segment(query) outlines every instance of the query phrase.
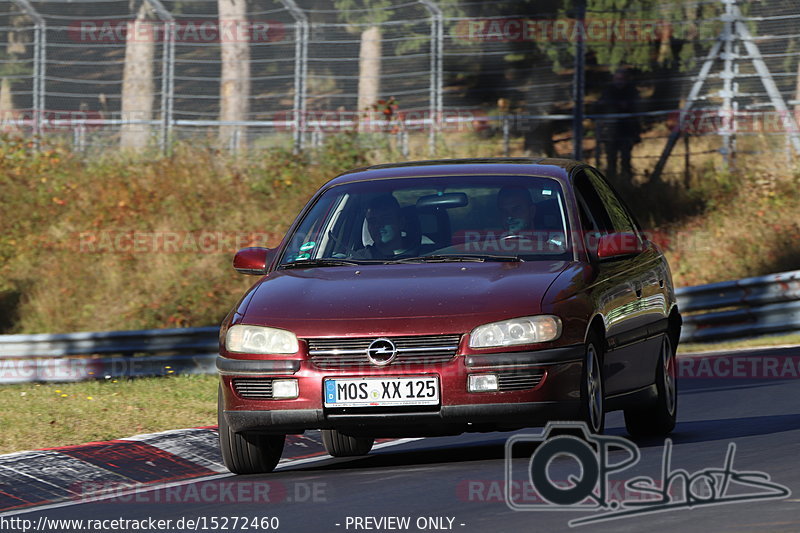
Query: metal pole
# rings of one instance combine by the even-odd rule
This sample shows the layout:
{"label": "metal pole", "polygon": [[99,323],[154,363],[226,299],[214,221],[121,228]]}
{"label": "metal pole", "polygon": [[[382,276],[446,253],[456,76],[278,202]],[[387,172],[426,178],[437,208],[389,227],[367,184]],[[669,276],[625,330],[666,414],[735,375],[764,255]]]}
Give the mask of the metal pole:
{"label": "metal pole", "polygon": [[583,141],[584,93],[585,89],[584,62],[585,47],[583,32],[585,24],[586,0],[578,0],[576,4],[576,17],[579,30],[577,33],[578,38],[575,51],[573,86],[574,111],[573,116],[573,158],[580,161],[583,157],[583,151],[582,147]]}
{"label": "metal pole", "polygon": [[430,65],[430,80],[429,103],[429,118],[430,122],[429,129],[429,152],[432,157],[435,152],[435,146],[436,142],[435,131],[435,122],[437,114],[437,93],[436,89],[437,81],[437,70],[436,43],[438,36],[438,31],[437,24],[434,13],[432,12],[431,22]]}
{"label": "metal pole", "polygon": [[698,99],[700,91],[709,74],[712,67],[721,49],[722,44],[721,40],[717,40],[710,50],[692,87],[685,103],[679,114],[677,127],[671,133],[651,176],[651,179],[658,179],[664,168],[667,160],[671,152],[678,140],[682,130],[684,121],[695,102]]}
{"label": "metal pole", "polygon": [[304,18],[302,25],[303,30],[302,49],[302,60],[301,83],[302,81],[300,104],[300,113],[301,117],[300,124],[301,128],[300,147],[301,151],[304,147],[304,141],[305,137],[304,133],[307,116],[307,91],[308,69],[308,45],[310,37],[310,26],[303,13]]}
{"label": "metal pole", "polygon": [[438,22],[437,51],[437,68],[438,78],[436,86],[437,96],[437,121],[442,125],[444,120],[443,113],[443,87],[444,37],[444,23],[443,14],[440,9],[437,14]]}
{"label": "metal pole", "polygon": [[170,12],[164,7],[160,0],[144,0],[151,6],[158,16],[164,23],[165,34],[162,46],[162,68],[161,99],[161,130],[159,134],[159,143],[161,152],[166,153],[170,135],[172,119],[171,107],[173,80],[174,48],[173,44],[174,28],[174,18]]}
{"label": "metal pole", "polygon": [[510,156],[510,123],[509,118],[506,110],[502,119],[502,128],[503,138],[504,154],[505,158]]}
{"label": "metal pole", "polygon": [[162,69],[161,92],[161,127],[159,143],[161,153],[165,155],[167,146],[167,126],[168,122],[167,115],[167,93],[169,89],[168,77],[169,67],[169,34],[171,29],[169,22],[163,22],[164,34],[162,42]]}
{"label": "metal pole", "polygon": [[46,32],[46,24],[44,19],[33,7],[27,0],[12,0],[18,7],[33,20],[35,25],[34,32],[34,69],[32,95],[32,105],[34,114],[33,121],[33,131],[35,138],[35,143],[38,150],[39,147],[39,135],[41,134],[44,117],[45,60]]}
{"label": "metal pole", "polygon": [[789,130],[787,134],[796,153],[800,154],[800,137],[794,116],[790,112],[765,62],[757,45],[753,42],[753,38],[749,30],[742,20],[742,16],[738,7],[734,4],[731,9],[736,19],[735,23],[736,31],[741,39],[764,86],[775,109],[784,119],[785,128]]}
{"label": "metal pole", "polygon": [[38,103],[39,117],[37,121],[38,122],[40,131],[46,109],[46,59],[47,31],[46,23],[42,17],[40,24],[40,34],[39,57],[38,63],[39,65],[39,99]]}
{"label": "metal pole", "polygon": [[443,113],[442,100],[442,94],[443,78],[442,74],[443,38],[443,13],[440,7],[432,0],[418,0],[431,14],[430,78],[429,105],[430,120],[429,139],[429,152],[433,157],[436,153],[436,144],[437,130],[441,123]]}
{"label": "metal pole", "polygon": [[725,167],[729,167],[731,152],[731,137],[733,129],[732,115],[733,111],[732,104],[734,95],[732,83],[734,75],[733,68],[733,21],[732,0],[723,0],[725,4],[725,13],[722,18],[724,23],[722,37],[724,49],[722,57],[724,66],[723,71],[720,75],[723,81],[723,88],[718,94],[722,99],[722,107],[720,111],[722,118],[721,136],[723,141],[721,151]]}
{"label": "metal pole", "polygon": [[304,134],[306,114],[306,106],[307,56],[309,32],[307,16],[294,0],[280,0],[295,20],[295,57],[293,114],[294,118],[294,149],[295,153],[302,151],[304,147]]}
{"label": "metal pole", "polygon": [[167,93],[167,132],[168,140],[171,140],[173,135],[174,113],[174,91],[175,69],[175,22],[171,21],[169,24],[170,29],[168,41],[169,47],[169,70],[168,77],[169,83]]}
{"label": "metal pole", "polygon": [[40,130],[39,125],[39,117],[42,110],[40,106],[41,80],[40,72],[42,67],[40,59],[41,49],[41,26],[37,23],[34,30],[34,64],[32,106],[34,112],[33,123],[33,133],[36,138],[37,147],[38,147]]}

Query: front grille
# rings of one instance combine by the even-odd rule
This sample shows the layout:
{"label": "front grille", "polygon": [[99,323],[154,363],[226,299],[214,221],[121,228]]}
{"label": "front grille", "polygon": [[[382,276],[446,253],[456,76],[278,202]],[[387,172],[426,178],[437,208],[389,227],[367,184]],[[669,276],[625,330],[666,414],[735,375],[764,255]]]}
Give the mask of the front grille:
{"label": "front grille", "polygon": [[523,370],[498,372],[498,391],[513,391],[531,389],[535,388],[540,383],[544,376],[545,370],[534,369],[536,370]]}
{"label": "front grille", "polygon": [[[367,350],[371,343],[380,337],[360,338],[307,339],[310,359],[315,366],[322,369],[332,369],[362,366],[373,366],[367,356]],[[397,356],[389,366],[407,364],[435,364],[448,361],[454,357],[457,351],[461,335],[430,335],[425,336],[386,337],[394,343],[397,349]]]}
{"label": "front grille", "polygon": [[273,393],[273,386],[272,379],[256,378],[234,378],[233,383],[234,389],[239,396],[246,399],[272,399]]}

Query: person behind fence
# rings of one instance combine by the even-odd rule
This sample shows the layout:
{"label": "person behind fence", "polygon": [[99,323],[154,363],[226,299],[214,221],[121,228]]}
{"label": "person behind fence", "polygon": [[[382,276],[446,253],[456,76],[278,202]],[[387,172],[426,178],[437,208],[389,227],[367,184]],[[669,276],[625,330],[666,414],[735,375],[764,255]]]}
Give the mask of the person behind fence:
{"label": "person behind fence", "polygon": [[[606,151],[607,165],[606,173],[611,179],[620,176],[630,179],[632,175],[631,156],[633,146],[640,141],[640,125],[637,117],[618,117],[598,122],[598,141],[603,143]],[[616,69],[611,83],[606,86],[598,103],[600,114],[624,114],[637,112],[639,107],[639,93],[628,72],[624,68]]]}

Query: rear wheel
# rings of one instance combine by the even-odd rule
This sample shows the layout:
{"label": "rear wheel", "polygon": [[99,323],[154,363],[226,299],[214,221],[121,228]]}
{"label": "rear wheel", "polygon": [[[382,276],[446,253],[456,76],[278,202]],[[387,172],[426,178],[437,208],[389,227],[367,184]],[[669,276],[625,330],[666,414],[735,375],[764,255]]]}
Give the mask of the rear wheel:
{"label": "rear wheel", "polygon": [[285,440],[285,435],[267,435],[235,433],[230,429],[224,416],[221,386],[218,391],[218,418],[220,447],[224,465],[234,474],[246,474],[267,473],[273,471],[281,456]]}
{"label": "rear wheel", "polygon": [[656,375],[657,399],[650,406],[643,409],[631,408],[625,410],[625,418],[626,428],[631,436],[640,437],[665,436],[675,428],[677,409],[677,385],[675,367],[675,350],[669,335],[664,335],[661,346],[659,360]]}
{"label": "rear wheel", "polygon": [[322,439],[327,452],[332,456],[337,457],[362,456],[368,454],[374,443],[374,438],[368,437],[354,437],[342,434],[336,430],[322,430]]}
{"label": "rear wheel", "polygon": [[604,388],[602,370],[602,352],[600,340],[596,334],[591,334],[587,342],[581,381],[581,418],[588,426],[590,432],[596,434],[602,433],[604,429],[605,414],[604,397]]}

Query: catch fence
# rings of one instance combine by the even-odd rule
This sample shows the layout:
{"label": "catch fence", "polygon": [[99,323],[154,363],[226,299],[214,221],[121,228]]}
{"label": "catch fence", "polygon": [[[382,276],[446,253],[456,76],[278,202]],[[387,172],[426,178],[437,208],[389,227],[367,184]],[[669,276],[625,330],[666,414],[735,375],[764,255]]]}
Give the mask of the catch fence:
{"label": "catch fence", "polygon": [[[735,165],[737,157],[755,154],[790,160],[800,151],[800,5],[792,2],[723,1],[698,0],[627,12],[595,10],[590,0],[583,12],[553,1],[549,12],[536,12],[529,3],[426,0],[347,1],[343,0],[269,0],[244,5],[227,0],[5,0],[0,3],[0,95],[0,129],[6,133],[69,142],[78,151],[94,154],[116,147],[169,150],[177,140],[205,143],[234,151],[280,146],[301,150],[318,146],[339,133],[358,135],[366,146],[387,147],[405,156],[581,155],[605,168],[608,153],[632,151],[630,173],[681,177],[691,163],[710,159]],[[619,66],[625,67],[620,84],[630,89],[615,88],[612,81]]]}

